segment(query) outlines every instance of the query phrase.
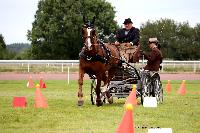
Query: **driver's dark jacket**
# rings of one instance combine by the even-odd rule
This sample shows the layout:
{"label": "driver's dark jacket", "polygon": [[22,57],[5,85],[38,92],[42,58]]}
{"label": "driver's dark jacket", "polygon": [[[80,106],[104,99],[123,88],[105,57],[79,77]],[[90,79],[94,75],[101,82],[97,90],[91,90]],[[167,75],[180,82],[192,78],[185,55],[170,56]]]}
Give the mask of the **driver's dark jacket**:
{"label": "driver's dark jacket", "polygon": [[139,31],[140,33],[139,29],[138,29],[134,27],[132,27],[126,36],[125,33],[126,29],[125,28],[121,29],[118,31],[117,30],[116,37],[117,41],[120,43],[127,43],[132,42],[134,46],[135,45],[138,45],[140,37]]}
{"label": "driver's dark jacket", "polygon": [[160,65],[162,62],[163,57],[161,51],[156,47],[152,49],[151,53],[147,55],[148,54],[144,54],[145,59],[147,59],[147,64],[144,68],[145,70],[154,71],[159,71]]}

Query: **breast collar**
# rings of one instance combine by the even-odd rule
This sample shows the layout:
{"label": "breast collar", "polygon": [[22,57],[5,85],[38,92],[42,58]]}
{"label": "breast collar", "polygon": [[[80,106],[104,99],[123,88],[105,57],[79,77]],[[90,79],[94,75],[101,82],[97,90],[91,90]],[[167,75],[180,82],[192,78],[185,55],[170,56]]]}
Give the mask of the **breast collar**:
{"label": "breast collar", "polygon": [[[93,62],[100,61],[102,63],[108,64],[109,62],[109,60],[111,56],[110,50],[106,47],[104,43],[102,44],[101,42],[98,46],[96,53],[97,54],[91,54],[87,51],[85,50],[83,50],[79,53],[79,57],[84,59],[85,60],[89,62]],[[103,51],[103,55],[99,55],[98,53],[98,49],[99,50],[102,49]]]}

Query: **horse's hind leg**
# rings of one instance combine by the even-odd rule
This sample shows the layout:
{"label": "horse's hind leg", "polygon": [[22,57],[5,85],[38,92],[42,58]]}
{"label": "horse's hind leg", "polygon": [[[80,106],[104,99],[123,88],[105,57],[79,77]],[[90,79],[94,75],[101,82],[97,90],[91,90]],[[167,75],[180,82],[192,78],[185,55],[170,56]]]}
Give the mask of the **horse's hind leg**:
{"label": "horse's hind leg", "polygon": [[110,93],[109,92],[108,87],[107,89],[108,85],[108,84],[110,80],[107,78],[110,78],[106,76],[106,73],[102,75],[102,79],[104,83],[105,84],[101,86],[101,90],[103,95],[108,99],[108,101],[110,104],[113,103],[113,98],[112,98]]}
{"label": "horse's hind leg", "polygon": [[107,85],[107,81],[108,77],[107,78],[106,72],[104,73],[102,73],[102,80],[104,83],[104,84],[100,86],[103,87]]}
{"label": "horse's hind leg", "polygon": [[79,78],[78,82],[79,86],[78,95],[78,106],[82,106],[84,102],[83,98],[83,94],[82,90],[83,82],[84,72],[80,67],[79,72]]}
{"label": "horse's hind leg", "polygon": [[[108,72],[108,76],[107,81],[106,81],[109,86],[111,80],[114,76],[117,70],[117,68],[111,68]],[[111,105],[113,102],[113,98],[110,93],[108,89],[106,92],[106,96],[108,100],[108,101]]]}
{"label": "horse's hind leg", "polygon": [[97,78],[97,80],[96,91],[95,89],[97,97],[96,102],[97,107],[98,106],[102,106],[103,104],[103,102],[102,102],[100,94],[101,92],[100,85],[101,87],[101,79]]}

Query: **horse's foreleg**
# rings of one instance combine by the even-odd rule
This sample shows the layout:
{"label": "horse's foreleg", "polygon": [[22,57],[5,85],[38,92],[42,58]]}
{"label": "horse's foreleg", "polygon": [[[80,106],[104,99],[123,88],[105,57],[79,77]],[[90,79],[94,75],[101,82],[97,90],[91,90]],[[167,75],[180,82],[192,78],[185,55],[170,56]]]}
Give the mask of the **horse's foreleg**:
{"label": "horse's foreleg", "polygon": [[100,85],[101,87],[101,80],[102,79],[98,78],[97,79],[96,91],[95,89],[97,97],[96,100],[96,105],[98,106],[102,106],[103,104],[103,102],[102,102],[100,94],[101,92]]}
{"label": "horse's foreleg", "polygon": [[83,94],[82,89],[83,84],[84,70],[83,71],[80,67],[79,72],[79,77],[78,82],[79,86],[78,95],[78,106],[82,106],[84,102],[83,98]]}

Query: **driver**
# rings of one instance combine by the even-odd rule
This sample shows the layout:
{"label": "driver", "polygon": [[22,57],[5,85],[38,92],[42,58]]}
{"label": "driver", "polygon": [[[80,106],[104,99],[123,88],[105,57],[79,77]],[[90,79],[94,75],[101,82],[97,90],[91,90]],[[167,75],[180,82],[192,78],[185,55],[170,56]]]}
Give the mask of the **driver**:
{"label": "driver", "polygon": [[140,36],[139,31],[140,33],[139,29],[134,27],[133,24],[133,23],[130,18],[126,18],[128,19],[125,19],[124,23],[122,24],[124,24],[124,28],[119,30],[118,32],[117,30],[116,36],[117,42],[116,40],[115,45],[119,48],[120,54],[125,60],[127,62],[136,62],[136,60],[134,60],[134,54],[136,51],[136,49],[139,44]]}

